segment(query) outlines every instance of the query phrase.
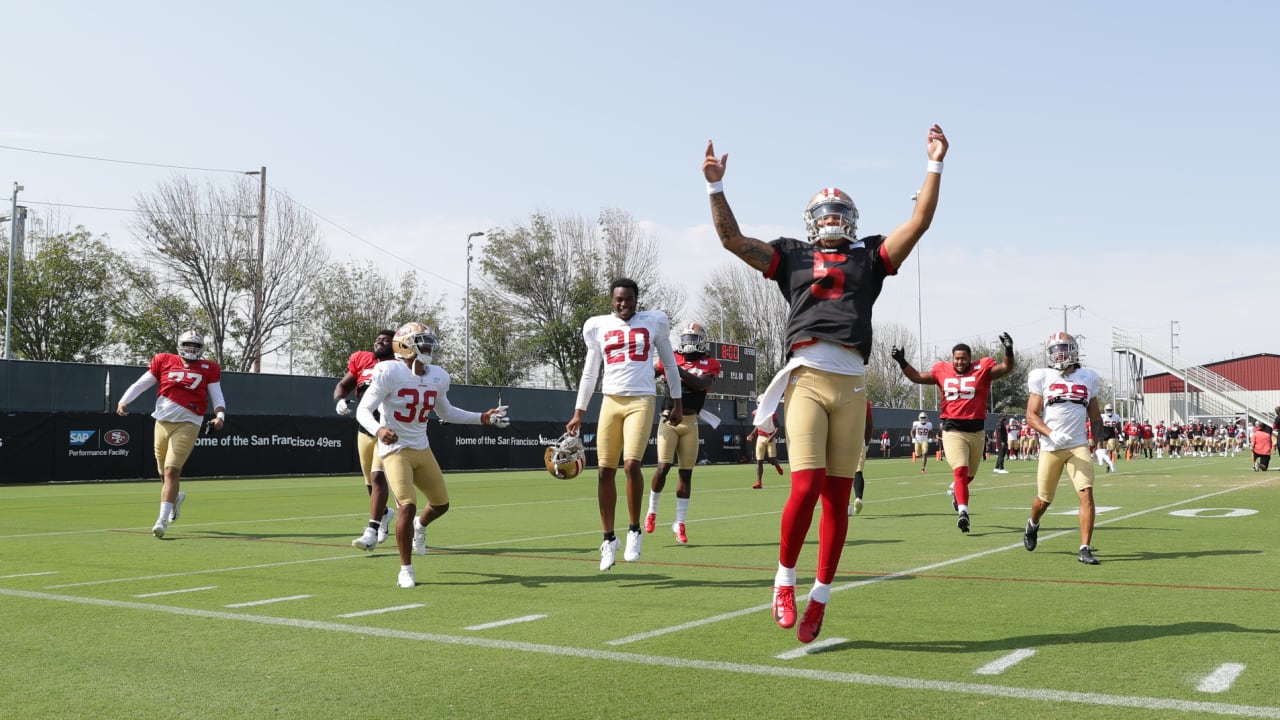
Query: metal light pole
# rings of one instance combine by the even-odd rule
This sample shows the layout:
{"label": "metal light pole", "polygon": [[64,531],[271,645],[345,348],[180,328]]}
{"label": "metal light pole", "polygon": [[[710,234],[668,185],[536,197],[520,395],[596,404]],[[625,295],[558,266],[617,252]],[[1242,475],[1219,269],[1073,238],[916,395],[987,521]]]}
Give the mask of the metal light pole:
{"label": "metal light pole", "polygon": [[473,238],[482,236],[486,233],[477,231],[469,234],[467,238],[466,277],[465,323],[466,327],[464,384],[470,385],[471,381],[470,370],[470,290],[470,274],[472,259],[472,242]]}
{"label": "metal light pole", "polygon": [[8,269],[5,330],[4,340],[5,344],[5,360],[12,360],[11,341],[11,326],[13,298],[13,288],[15,255],[17,242],[17,226],[18,222],[17,205],[17,194],[26,188],[15,181],[13,187],[10,220],[10,242],[8,256]]}
{"label": "metal light pole", "polygon": [[267,168],[263,165],[259,171],[246,171],[245,175],[259,175],[260,183],[259,205],[257,215],[258,225],[257,232],[258,238],[254,290],[254,306],[252,318],[254,329],[255,340],[253,350],[254,358],[253,373],[261,373],[262,323],[264,259],[265,231],[266,187]]}

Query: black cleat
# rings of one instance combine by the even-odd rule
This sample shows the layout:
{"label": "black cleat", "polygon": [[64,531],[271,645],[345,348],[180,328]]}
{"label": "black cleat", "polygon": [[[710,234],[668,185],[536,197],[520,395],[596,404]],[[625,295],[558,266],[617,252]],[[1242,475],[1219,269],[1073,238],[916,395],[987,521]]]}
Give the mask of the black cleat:
{"label": "black cleat", "polygon": [[1100,563],[1093,555],[1090,547],[1086,545],[1080,548],[1078,558],[1080,562],[1089,565],[1099,565]]}
{"label": "black cleat", "polygon": [[959,511],[957,522],[957,526],[962,533],[968,533],[970,530],[970,521],[967,511]]}
{"label": "black cleat", "polygon": [[1024,531],[1024,546],[1027,551],[1034,551],[1037,545],[1038,535],[1038,525],[1033,525],[1029,519]]}

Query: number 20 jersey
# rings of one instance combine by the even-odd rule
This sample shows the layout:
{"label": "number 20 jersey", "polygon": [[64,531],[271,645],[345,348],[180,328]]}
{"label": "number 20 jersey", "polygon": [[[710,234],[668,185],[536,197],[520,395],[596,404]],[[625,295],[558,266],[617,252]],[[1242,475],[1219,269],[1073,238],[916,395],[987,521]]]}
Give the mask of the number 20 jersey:
{"label": "number 20 jersey", "polygon": [[656,395],[656,386],[654,374],[654,359],[662,355],[663,344],[674,365],[674,355],[670,348],[668,316],[660,310],[646,310],[634,314],[629,320],[625,321],[612,314],[590,317],[583,326],[583,338],[588,350],[588,363],[592,363],[594,358],[603,358],[604,371],[602,387],[603,394],[623,396]]}
{"label": "number 20 jersey", "polygon": [[[1043,419],[1050,429],[1063,431],[1070,435],[1072,440],[1068,447],[1087,444],[1086,424],[1088,419],[1088,403],[1098,395],[1100,381],[1096,371],[1082,367],[1067,375],[1053,368],[1037,368],[1030,371],[1028,378],[1028,392],[1042,396],[1044,402]],[[1041,437],[1041,445],[1048,446],[1048,437]],[[1065,448],[1046,447],[1051,450],[1060,450]]]}

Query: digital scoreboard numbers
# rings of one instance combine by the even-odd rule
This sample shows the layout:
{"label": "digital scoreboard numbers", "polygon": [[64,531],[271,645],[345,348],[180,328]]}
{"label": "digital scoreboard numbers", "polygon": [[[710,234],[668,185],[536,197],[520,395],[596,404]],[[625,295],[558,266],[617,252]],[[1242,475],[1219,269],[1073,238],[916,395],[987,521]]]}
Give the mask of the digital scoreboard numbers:
{"label": "digital scoreboard numbers", "polygon": [[756,384],[756,349],[752,347],[726,343],[710,342],[710,354],[721,362],[722,374],[715,382],[710,391],[713,395],[753,398],[757,395]]}

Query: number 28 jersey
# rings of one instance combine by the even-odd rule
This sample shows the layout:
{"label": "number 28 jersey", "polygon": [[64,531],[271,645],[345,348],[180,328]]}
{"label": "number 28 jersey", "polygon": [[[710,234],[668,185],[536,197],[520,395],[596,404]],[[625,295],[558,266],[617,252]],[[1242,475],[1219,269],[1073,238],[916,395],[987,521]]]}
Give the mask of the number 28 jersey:
{"label": "number 28 jersey", "polygon": [[[1088,419],[1088,405],[1090,400],[1097,397],[1100,381],[1096,371],[1081,367],[1068,375],[1051,368],[1037,368],[1030,371],[1028,378],[1028,392],[1042,396],[1044,402],[1043,419],[1050,429],[1064,431],[1073,439],[1064,447],[1071,447],[1087,444],[1086,424]],[[1041,438],[1041,447],[1048,450],[1060,450],[1065,448],[1052,446],[1050,439],[1046,436]]]}

